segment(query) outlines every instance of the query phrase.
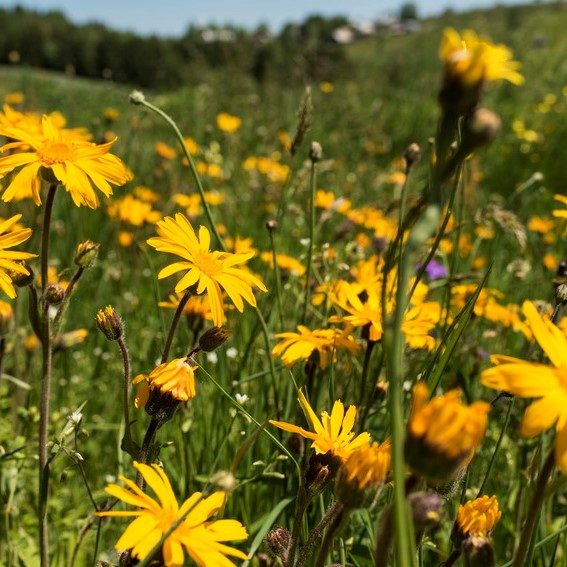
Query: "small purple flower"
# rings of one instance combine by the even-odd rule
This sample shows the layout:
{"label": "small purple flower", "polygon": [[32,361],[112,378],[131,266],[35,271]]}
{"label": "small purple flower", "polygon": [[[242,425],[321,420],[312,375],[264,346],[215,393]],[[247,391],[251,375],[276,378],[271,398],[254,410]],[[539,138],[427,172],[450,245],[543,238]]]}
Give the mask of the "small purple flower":
{"label": "small purple flower", "polygon": [[[433,281],[439,279],[445,278],[447,275],[447,271],[444,265],[433,258],[426,266],[425,271],[428,277],[429,281]],[[417,267],[419,271],[422,267],[422,264],[418,264]]]}

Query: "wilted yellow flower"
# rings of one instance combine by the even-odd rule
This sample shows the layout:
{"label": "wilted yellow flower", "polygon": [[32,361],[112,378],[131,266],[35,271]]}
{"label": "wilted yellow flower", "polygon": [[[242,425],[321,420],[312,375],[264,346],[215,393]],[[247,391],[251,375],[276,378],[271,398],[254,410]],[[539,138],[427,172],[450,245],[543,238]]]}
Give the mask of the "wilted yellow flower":
{"label": "wilted yellow flower", "polygon": [[86,205],[93,209],[99,207],[99,199],[93,188],[94,184],[106,197],[113,193],[110,183],[121,186],[132,179],[132,174],[118,157],[108,153],[116,140],[100,145],[67,137],[53,122],[51,117],[44,115],[42,121],[42,131],[41,135],[31,133],[17,127],[0,127],[0,135],[17,140],[3,146],[0,151],[19,149],[23,151],[0,158],[0,179],[19,166],[24,166],[5,190],[1,200],[6,201],[31,195],[36,205],[41,205],[40,188],[40,179],[47,177],[64,186],[77,206]]}
{"label": "wilted yellow flower", "polygon": [[468,461],[483,439],[487,426],[490,404],[479,401],[467,406],[461,403],[459,390],[454,390],[430,400],[427,387],[423,382],[418,382],[413,391],[413,405],[408,423],[405,452],[407,462],[415,472],[434,482],[450,481]]}
{"label": "wilted yellow flower", "polygon": [[222,543],[231,540],[242,540],[248,537],[244,526],[236,520],[209,520],[224,505],[225,493],[217,491],[207,498],[197,491],[179,506],[169,480],[164,471],[155,464],[150,466],[134,461],[133,465],[156,495],[158,500],[145,493],[132,481],[122,476],[118,477],[128,488],[115,484],[110,484],[104,489],[108,494],[134,507],[132,511],[109,511],[97,512],[98,516],[132,517],[136,518],[124,532],[115,545],[116,550],[130,549],[133,557],[139,560],[145,559],[166,533],[181,519],[180,523],[164,541],[162,549],[163,560],[166,567],[177,567],[185,564],[184,548],[196,564],[202,567],[227,567],[235,565],[225,555],[230,555],[244,560],[248,557],[242,552]]}
{"label": "wilted yellow flower", "polygon": [[196,396],[194,373],[196,367],[192,365],[188,358],[184,357],[160,364],[147,375],[141,374],[134,378],[132,383],[137,384],[141,382],[146,382],[138,391],[135,401],[135,407],[145,407],[151,390],[158,390],[164,394],[168,394],[176,400],[184,402]]}
{"label": "wilted yellow flower", "polygon": [[242,121],[239,117],[228,114],[223,112],[218,114],[216,118],[217,127],[221,130],[225,132],[230,133],[237,131],[241,127]]}
{"label": "wilted yellow flower", "polygon": [[354,450],[368,443],[371,435],[365,431],[357,436],[353,430],[357,411],[355,406],[351,404],[345,414],[344,406],[341,401],[336,401],[330,416],[326,410],[321,413],[321,421],[315,414],[303,392],[299,389],[299,402],[307,420],[313,431],[308,431],[298,426],[280,421],[270,420],[271,424],[286,431],[298,434],[305,438],[313,440],[312,447],[318,455],[328,454],[344,462]]}
{"label": "wilted yellow flower", "polygon": [[276,334],[276,338],[283,340],[272,348],[272,356],[280,357],[288,368],[300,360],[309,360],[316,351],[318,355],[318,362],[321,368],[326,368],[331,354],[335,361],[338,350],[346,350],[351,354],[356,355],[361,347],[351,336],[350,329],[342,330],[333,328],[310,331],[307,327],[300,325],[297,328],[300,333],[288,332]]}
{"label": "wilted yellow flower", "polygon": [[168,217],[157,223],[159,236],[148,239],[148,243],[158,251],[174,254],[181,257],[183,261],[171,264],[160,271],[157,278],[161,279],[185,270],[184,275],[175,287],[175,291],[179,292],[196,285],[196,293],[201,294],[206,291],[209,299],[214,324],[221,327],[224,321],[223,288],[238,310],[242,312],[244,307],[243,298],[251,305],[256,306],[256,299],[252,291],[252,285],[263,291],[268,291],[259,278],[236,266],[245,262],[252,257],[254,253],[244,254],[234,254],[210,250],[210,233],[206,227],[200,226],[198,238],[185,215],[177,213],[174,218]]}
{"label": "wilted yellow flower", "polygon": [[36,254],[14,251],[7,249],[20,244],[30,238],[32,230],[28,228],[14,228],[14,225],[21,219],[22,215],[18,214],[5,221],[0,224],[0,287],[12,300],[16,295],[15,289],[12,283],[12,279],[5,270],[9,270],[18,274],[29,275],[29,271],[18,261],[25,260],[36,257]]}

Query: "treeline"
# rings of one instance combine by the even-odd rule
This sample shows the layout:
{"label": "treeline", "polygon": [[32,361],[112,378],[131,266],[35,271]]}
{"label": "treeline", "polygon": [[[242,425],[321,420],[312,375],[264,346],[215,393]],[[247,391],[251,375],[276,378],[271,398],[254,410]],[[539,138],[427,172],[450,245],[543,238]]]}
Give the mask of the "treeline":
{"label": "treeline", "polygon": [[195,83],[202,68],[223,68],[247,73],[259,82],[267,80],[297,81],[333,80],[346,69],[344,48],[332,40],[332,31],[347,22],[344,18],[327,18],[312,16],[300,25],[290,24],[283,28],[279,34],[271,36],[267,28],[261,26],[252,32],[237,28],[214,27],[208,28],[189,27],[183,37],[178,39],[144,36],[113,30],[101,24],[74,25],[59,11],[39,12],[17,7],[10,9],[0,9],[0,64],[18,64],[65,72],[92,78],[106,78],[118,82],[149,88],[175,87]]}

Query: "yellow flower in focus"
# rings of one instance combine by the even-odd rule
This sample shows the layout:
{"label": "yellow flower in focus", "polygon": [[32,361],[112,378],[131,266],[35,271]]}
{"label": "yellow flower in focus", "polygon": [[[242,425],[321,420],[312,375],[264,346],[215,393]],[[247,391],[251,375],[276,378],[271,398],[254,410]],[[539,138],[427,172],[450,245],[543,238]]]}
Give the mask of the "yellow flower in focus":
{"label": "yellow flower in focus", "polygon": [[446,28],[444,33],[440,49],[440,57],[444,63],[446,76],[456,79],[464,85],[470,87],[486,82],[505,80],[517,85],[523,84],[524,79],[518,71],[520,64],[512,59],[512,55],[509,49],[501,44],[493,44],[490,40],[477,36],[473,30],[465,30],[462,36],[452,28]]}
{"label": "yellow flower in focus", "polygon": [[246,539],[248,535],[241,523],[235,520],[209,520],[224,505],[225,493],[217,492],[206,498],[199,492],[195,493],[179,506],[169,480],[163,470],[155,464],[149,466],[134,461],[133,465],[156,495],[158,500],[145,493],[132,481],[122,476],[118,477],[128,488],[115,484],[109,484],[105,489],[106,493],[136,508],[129,511],[108,511],[98,512],[97,516],[131,517],[135,518],[116,543],[115,548],[119,550],[130,549],[133,557],[139,560],[145,559],[152,549],[177,521],[183,518],[179,524],[168,536],[163,543],[162,552],[165,567],[177,567],[185,564],[184,548],[197,565],[204,567],[227,567],[235,565],[225,555],[230,555],[244,560],[248,557],[242,552],[221,542]]}
{"label": "yellow flower in focus", "polygon": [[14,225],[21,219],[22,215],[18,214],[5,221],[0,224],[0,287],[11,299],[15,298],[16,294],[15,289],[12,283],[12,279],[6,270],[25,275],[29,275],[29,271],[21,264],[17,262],[38,256],[34,254],[16,251],[7,249],[20,244],[30,238],[32,230],[28,228],[15,228]]}
{"label": "yellow flower in focus", "polygon": [[241,127],[242,121],[239,117],[228,114],[223,112],[218,114],[216,118],[216,123],[218,128],[223,131],[229,133],[235,132]]}
{"label": "yellow flower in focus", "polygon": [[110,183],[121,186],[132,179],[132,174],[118,157],[108,153],[116,140],[100,145],[68,137],[55,125],[49,116],[43,115],[41,135],[35,135],[16,127],[0,127],[0,134],[18,141],[9,143],[0,148],[2,152],[14,149],[20,149],[24,151],[0,158],[0,179],[17,167],[23,166],[5,190],[2,197],[2,201],[10,201],[15,198],[25,197],[31,194],[36,205],[41,205],[40,190],[40,179],[48,176],[65,187],[77,206],[86,205],[93,209],[99,207],[99,199],[94,190],[93,185],[107,196],[113,194]]}
{"label": "yellow flower in focus", "polygon": [[423,382],[418,382],[413,389],[413,405],[408,423],[405,452],[407,462],[415,472],[434,482],[443,482],[452,479],[470,459],[484,438],[491,404],[479,401],[467,406],[461,403],[459,390],[453,390],[443,395],[430,399],[427,387]]}
{"label": "yellow flower in focus", "polygon": [[523,312],[534,337],[549,359],[552,365],[540,364],[502,355],[495,356],[491,360],[497,365],[482,372],[481,383],[489,388],[502,390],[524,398],[538,398],[525,411],[520,427],[520,434],[526,437],[533,437],[555,425],[557,433],[554,447],[556,464],[564,474],[567,474],[567,339],[560,329],[548,319],[541,316],[531,302],[526,301],[523,305]]}
{"label": "yellow flower in focus", "polygon": [[492,531],[501,517],[501,513],[496,496],[489,497],[485,495],[481,497],[459,506],[457,517],[457,525],[460,532],[464,535],[472,534],[479,536],[486,536]]}
{"label": "yellow flower in focus", "polygon": [[177,213],[174,218],[168,217],[157,223],[159,236],[147,240],[149,245],[160,251],[180,256],[184,261],[174,263],[162,269],[158,275],[159,280],[185,270],[184,275],[174,288],[176,293],[197,285],[196,294],[207,293],[215,326],[222,326],[224,320],[223,297],[223,288],[240,313],[244,309],[243,299],[253,306],[257,304],[252,289],[253,285],[264,291],[268,290],[259,278],[236,266],[245,262],[252,257],[254,253],[242,254],[234,254],[210,250],[210,233],[206,227],[200,226],[198,238],[190,223],[184,215]]}
{"label": "yellow flower in focus", "polygon": [[134,385],[146,381],[138,391],[135,400],[135,406],[138,408],[146,406],[150,394],[152,390],[158,390],[163,394],[168,394],[175,400],[182,402],[188,401],[196,395],[194,372],[196,367],[192,366],[188,358],[184,357],[160,364],[147,375],[141,374],[134,378],[132,382]]}
{"label": "yellow flower in focus", "polygon": [[344,405],[339,400],[334,403],[331,415],[326,411],[321,412],[321,420],[317,417],[302,391],[299,389],[299,402],[307,420],[313,431],[308,431],[298,426],[284,422],[269,420],[272,425],[289,432],[298,434],[305,438],[313,440],[312,447],[317,455],[327,454],[344,462],[355,449],[369,443],[370,439],[370,434],[366,432],[356,435],[352,430],[354,426],[357,411],[355,406],[351,405],[345,413]]}
{"label": "yellow flower in focus", "polygon": [[351,355],[356,355],[361,348],[352,337],[349,328],[343,331],[338,329],[318,329],[311,331],[305,326],[299,325],[297,328],[300,333],[288,332],[276,334],[276,338],[283,340],[272,348],[272,356],[281,358],[288,369],[300,360],[309,361],[316,352],[318,356],[318,363],[321,368],[327,368],[329,357],[331,353],[335,362],[338,350],[347,350]]}

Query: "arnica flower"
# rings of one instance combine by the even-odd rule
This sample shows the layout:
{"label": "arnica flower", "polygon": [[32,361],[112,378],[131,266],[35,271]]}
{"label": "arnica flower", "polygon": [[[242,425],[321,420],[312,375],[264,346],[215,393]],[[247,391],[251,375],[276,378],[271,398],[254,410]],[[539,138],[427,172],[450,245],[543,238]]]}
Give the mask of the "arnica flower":
{"label": "arnica flower", "polygon": [[28,228],[14,228],[23,215],[18,214],[5,221],[0,224],[0,287],[11,299],[15,298],[16,294],[12,281],[12,277],[5,270],[26,276],[30,275],[29,271],[18,261],[25,260],[36,257],[37,255],[29,253],[8,250],[8,248],[18,245],[30,238],[32,230]]}
{"label": "arnica flower", "polygon": [[481,373],[481,383],[490,388],[502,390],[524,398],[539,398],[528,407],[520,425],[520,434],[527,437],[534,437],[555,425],[557,433],[554,450],[556,464],[564,474],[567,474],[567,339],[560,329],[548,319],[541,316],[531,302],[525,302],[522,307],[525,317],[534,337],[549,359],[551,365],[536,363],[502,355],[493,356],[491,361],[497,365]]}
{"label": "arnica flower", "polygon": [[512,54],[506,46],[499,44],[493,44],[489,39],[478,37],[473,30],[464,30],[462,37],[455,29],[447,28],[444,33],[440,48],[440,57],[444,64],[444,71],[443,84],[439,97],[442,109],[461,115],[466,113],[478,103],[482,88],[486,82],[505,80],[517,85],[523,83],[523,77],[518,71],[519,63],[512,60]]}
{"label": "arnica flower", "polygon": [[223,297],[223,288],[239,311],[243,311],[243,299],[253,306],[257,304],[252,289],[253,285],[264,291],[268,291],[259,278],[236,266],[245,262],[252,257],[254,253],[238,254],[210,250],[210,233],[206,227],[200,225],[198,238],[190,223],[184,215],[177,213],[174,218],[168,216],[157,224],[159,236],[148,239],[148,243],[158,251],[174,254],[181,257],[183,261],[174,263],[162,269],[158,275],[159,280],[181,271],[187,271],[175,287],[175,292],[180,292],[196,285],[196,294],[207,293],[215,326],[222,326],[224,320]]}
{"label": "arnica flower", "polygon": [[98,512],[97,516],[134,517],[134,521],[128,526],[115,545],[116,550],[131,550],[132,556],[139,560],[145,559],[166,533],[182,518],[181,522],[164,541],[161,551],[165,567],[177,567],[185,564],[184,549],[196,564],[202,567],[227,567],[235,565],[225,556],[229,555],[246,561],[247,557],[243,552],[222,543],[233,540],[242,540],[248,537],[246,530],[242,524],[235,520],[209,520],[224,505],[225,497],[224,492],[216,492],[205,499],[199,491],[179,505],[168,478],[162,469],[155,464],[151,466],[135,462],[133,466],[143,477],[158,499],[153,498],[144,492],[132,481],[122,476],[118,478],[126,484],[126,488],[116,484],[110,484],[104,489],[107,493],[135,507],[132,511],[108,511]]}
{"label": "arnica flower", "polygon": [[242,121],[239,117],[228,114],[223,112],[218,114],[216,118],[217,127],[221,130],[225,132],[230,133],[237,131],[241,127]]}
{"label": "arnica flower", "polygon": [[294,365],[297,361],[302,360],[308,361],[316,354],[321,368],[327,368],[331,354],[335,362],[338,350],[345,350],[352,355],[356,355],[361,347],[350,334],[351,328],[344,330],[331,328],[327,329],[317,329],[312,331],[300,324],[297,328],[299,332],[286,332],[276,334],[276,338],[283,340],[272,348],[272,356],[280,357],[288,368]]}
{"label": "arnica flower", "polygon": [[142,373],[132,380],[133,385],[144,382],[135,396],[135,407],[145,407],[148,414],[157,419],[163,414],[165,421],[169,420],[179,403],[186,401],[196,396],[194,373],[195,367],[188,358],[184,357],[160,364],[147,375]]}
{"label": "arnica flower", "polygon": [[355,406],[351,405],[346,412],[341,401],[336,401],[330,416],[326,410],[321,413],[321,421],[315,414],[303,392],[299,389],[299,396],[298,400],[308,422],[313,431],[308,431],[298,426],[284,422],[271,420],[271,424],[286,431],[298,434],[305,438],[313,441],[312,446],[316,454],[322,455],[327,454],[343,462],[347,460],[350,454],[356,449],[370,442],[370,434],[366,432],[356,435],[353,430],[357,411]]}
{"label": "arnica flower", "polygon": [[19,166],[24,166],[12,180],[2,196],[3,202],[32,196],[36,205],[41,205],[40,188],[40,178],[63,185],[77,206],[86,205],[93,209],[99,207],[99,199],[93,188],[93,184],[106,196],[113,194],[110,183],[120,186],[132,179],[132,174],[121,160],[108,152],[116,140],[100,145],[68,137],[56,127],[49,116],[44,115],[42,121],[42,135],[34,135],[21,128],[13,127],[0,127],[0,135],[17,140],[3,146],[0,151],[19,149],[23,151],[0,158],[0,179]]}
{"label": "arnica flower", "polygon": [[457,517],[452,530],[451,539],[457,549],[461,549],[465,556],[465,564],[474,566],[491,567],[495,562],[491,533],[501,517],[501,513],[496,497],[485,495],[459,506]]}
{"label": "arnica flower", "polygon": [[347,507],[351,509],[367,507],[374,501],[380,488],[384,485],[391,469],[391,442],[388,440],[380,445],[376,443],[362,445],[353,451],[348,458],[342,465],[337,476],[336,491],[337,499]]}
{"label": "arnica flower", "polygon": [[461,403],[459,390],[454,390],[430,400],[427,387],[423,382],[418,382],[414,388],[413,395],[413,405],[407,427],[405,454],[407,462],[414,471],[434,483],[451,482],[469,461],[484,437],[486,429],[490,404],[479,401],[467,406]]}
{"label": "arnica flower", "polygon": [[[564,209],[557,209],[552,211],[553,216],[559,218],[567,218],[567,209],[563,210]],[[559,194],[555,194],[557,195],[554,195],[554,199],[567,206],[567,197]]]}

